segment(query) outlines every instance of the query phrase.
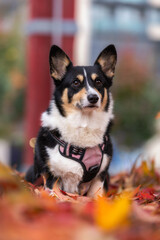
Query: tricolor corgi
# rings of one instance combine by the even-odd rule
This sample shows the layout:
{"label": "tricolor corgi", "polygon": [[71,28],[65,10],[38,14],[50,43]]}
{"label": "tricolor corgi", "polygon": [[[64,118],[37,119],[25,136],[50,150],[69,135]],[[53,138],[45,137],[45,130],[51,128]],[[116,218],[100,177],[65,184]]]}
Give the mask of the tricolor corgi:
{"label": "tricolor corgi", "polygon": [[113,101],[110,89],[114,75],[117,58],[117,54],[114,45],[110,45],[103,50],[98,57],[93,66],[74,66],[69,58],[62,49],[54,45],[51,48],[49,58],[50,70],[50,74],[54,81],[55,89],[48,108],[41,116],[41,127],[37,138],[35,147],[34,164],[29,170],[26,175],[27,180],[34,183],[38,177],[45,174],[46,180],[46,184],[48,188],[52,189],[54,182],[58,179],[59,185],[62,190],[71,193],[76,193],[92,197],[97,194],[102,195],[104,190],[108,188],[108,170],[112,155],[112,145],[109,134],[111,123],[113,119]]}

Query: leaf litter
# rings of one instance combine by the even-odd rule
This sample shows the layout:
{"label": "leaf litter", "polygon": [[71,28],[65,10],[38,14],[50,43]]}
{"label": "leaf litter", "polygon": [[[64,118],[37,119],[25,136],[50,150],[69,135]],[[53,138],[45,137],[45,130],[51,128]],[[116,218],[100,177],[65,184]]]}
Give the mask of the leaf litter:
{"label": "leaf litter", "polygon": [[45,185],[45,178],[43,178],[44,186],[36,186],[25,181],[23,175],[8,167],[0,164],[0,240],[38,240],[49,239],[64,240],[73,239],[78,240],[82,239],[103,240],[137,240],[141,239],[148,240],[160,240],[160,174],[156,171],[153,161],[150,165],[143,161],[141,166],[137,168],[135,164],[130,173],[121,173],[111,177],[109,191],[102,197],[94,199],[65,192],[59,189],[58,182],[55,183],[52,190],[47,189]]}

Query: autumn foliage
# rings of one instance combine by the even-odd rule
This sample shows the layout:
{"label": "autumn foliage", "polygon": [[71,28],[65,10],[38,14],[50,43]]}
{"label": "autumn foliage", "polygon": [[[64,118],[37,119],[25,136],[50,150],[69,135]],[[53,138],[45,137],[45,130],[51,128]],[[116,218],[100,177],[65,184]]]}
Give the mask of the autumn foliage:
{"label": "autumn foliage", "polygon": [[96,199],[92,199],[85,197],[66,193],[60,190],[55,183],[52,192],[42,186],[38,187],[25,182],[23,176],[6,166],[0,164],[0,240],[37,240],[50,239],[63,240],[72,239],[79,240],[83,239],[102,240],[107,239],[137,240],[141,239],[148,240],[160,240],[160,176],[154,167],[154,162],[149,167],[144,161],[139,168],[133,167],[130,173],[121,173],[111,178],[109,191],[102,197]]}

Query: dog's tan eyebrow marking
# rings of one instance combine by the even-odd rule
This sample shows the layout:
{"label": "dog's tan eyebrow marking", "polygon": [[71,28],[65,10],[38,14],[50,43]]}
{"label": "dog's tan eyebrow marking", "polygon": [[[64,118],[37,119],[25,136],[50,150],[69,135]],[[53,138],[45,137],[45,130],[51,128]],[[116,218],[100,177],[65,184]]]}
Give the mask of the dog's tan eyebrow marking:
{"label": "dog's tan eyebrow marking", "polygon": [[82,82],[84,80],[84,76],[80,74],[78,75],[77,76],[78,80],[80,80]]}
{"label": "dog's tan eyebrow marking", "polygon": [[91,76],[91,77],[93,81],[99,76],[95,73],[92,73]]}

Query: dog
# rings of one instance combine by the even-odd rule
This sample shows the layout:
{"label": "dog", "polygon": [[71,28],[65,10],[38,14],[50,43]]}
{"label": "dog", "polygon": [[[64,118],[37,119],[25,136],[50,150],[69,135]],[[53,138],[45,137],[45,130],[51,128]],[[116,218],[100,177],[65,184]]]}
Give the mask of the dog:
{"label": "dog", "polygon": [[109,133],[111,124],[113,119],[113,101],[110,89],[114,75],[117,58],[117,53],[114,45],[107,46],[99,55],[93,66],[74,66],[69,58],[63,50],[54,44],[51,48],[49,56],[50,72],[51,77],[54,81],[55,89],[48,108],[41,116],[41,127],[35,144],[34,165],[30,167],[26,175],[26,180],[33,183],[43,174],[46,179],[46,186],[51,190],[58,178],[59,187],[66,192],[94,197],[97,193],[101,196],[108,187],[108,170],[112,157],[112,145]]}

